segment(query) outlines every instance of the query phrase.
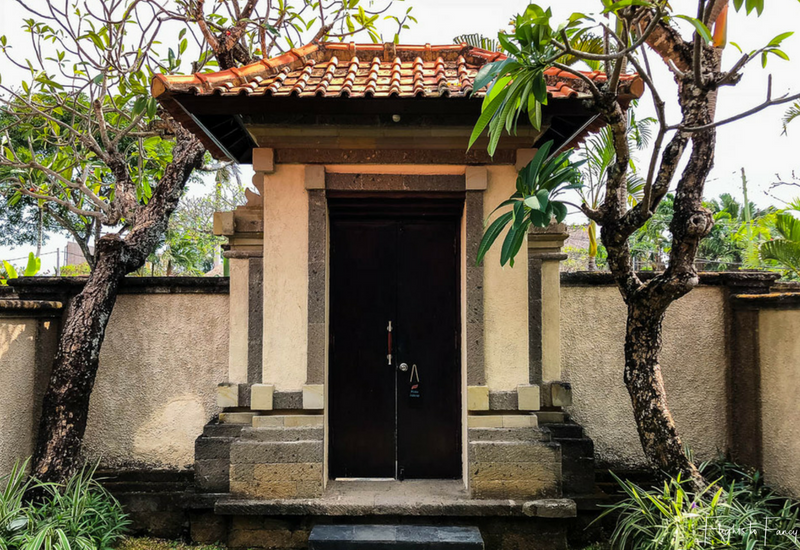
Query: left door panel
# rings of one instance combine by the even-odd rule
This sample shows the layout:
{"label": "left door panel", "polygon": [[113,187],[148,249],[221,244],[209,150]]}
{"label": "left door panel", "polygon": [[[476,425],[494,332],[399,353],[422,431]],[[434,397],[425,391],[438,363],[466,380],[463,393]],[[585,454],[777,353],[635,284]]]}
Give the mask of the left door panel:
{"label": "left door panel", "polygon": [[331,220],[330,338],[329,398],[330,448],[329,466],[331,478],[392,478],[396,477],[396,409],[395,370],[388,360],[388,323],[395,318],[396,307],[397,241],[397,227],[395,222],[337,219]]}

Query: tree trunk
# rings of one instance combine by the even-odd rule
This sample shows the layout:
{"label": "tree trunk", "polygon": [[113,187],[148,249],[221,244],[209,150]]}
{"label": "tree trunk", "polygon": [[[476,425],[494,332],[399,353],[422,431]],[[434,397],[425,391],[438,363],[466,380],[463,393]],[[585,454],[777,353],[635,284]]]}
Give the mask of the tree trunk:
{"label": "tree trunk", "polygon": [[[697,490],[706,485],[697,468],[686,455],[668,406],[658,357],[661,350],[662,320],[669,306],[696,286],[699,280],[693,264],[700,240],[709,232],[713,224],[710,214],[702,205],[703,186],[713,165],[716,135],[714,128],[692,133],[677,131],[664,150],[653,187],[654,201],[646,215],[640,216],[641,207],[629,213],[621,198],[611,193],[615,191],[621,195],[623,176],[627,167],[620,164],[618,172],[609,172],[609,178],[616,177],[606,194],[606,201],[601,209],[601,238],[608,252],[608,262],[628,309],[626,337],[624,382],[629,393],[642,448],[649,461],[664,472],[691,480]],[[667,191],[689,141],[691,141],[691,154],[678,182],[674,204],[674,213],[670,228],[672,239],[669,264],[664,271],[646,282],[641,281],[635,271],[628,239],[635,230],[643,226]],[[682,111],[682,122],[686,127],[703,126],[713,121],[717,90],[695,85],[689,76],[679,79],[679,100]],[[607,109],[605,115],[619,144],[615,144],[618,160],[629,160],[619,152],[628,150],[622,142],[628,129],[617,112]],[[707,67],[715,72],[719,70],[719,53],[708,50]],[[663,261],[658,256],[653,262],[657,269]]]}
{"label": "tree trunk", "polygon": [[685,454],[682,442],[668,406],[658,356],[661,350],[661,334],[664,311],[656,308],[644,301],[640,303],[637,301],[628,306],[628,313],[625,346],[625,362],[624,381],[630,396],[641,444],[644,452],[659,469],[674,474],[680,473],[684,479],[691,479],[700,486],[704,484],[703,479],[696,467]]}
{"label": "tree trunk", "polygon": [[119,238],[106,236],[97,243],[96,264],[83,290],[70,303],[61,332],[58,350],[55,357],[50,382],[44,397],[34,462],[33,474],[41,480],[58,482],[70,476],[79,467],[81,446],[88,417],[89,401],[97,372],[100,349],[103,342],[108,321],[114,306],[120,284],[126,273],[121,258],[123,243]]}
{"label": "tree trunk", "polygon": [[130,229],[123,238],[115,234],[105,235],[96,241],[95,267],[82,291],[72,300],[66,313],[48,387],[45,393],[33,461],[33,475],[43,481],[64,482],[80,467],[81,449],[88,418],[89,402],[97,373],[99,356],[107,325],[112,312],[120,285],[125,275],[142,267],[156,248],[160,238],[166,231],[169,218],[176,208],[186,183],[193,170],[200,166],[205,151],[198,140],[181,127],[176,125],[176,144],[173,150],[173,160],[166,168],[149,202],[138,207]]}

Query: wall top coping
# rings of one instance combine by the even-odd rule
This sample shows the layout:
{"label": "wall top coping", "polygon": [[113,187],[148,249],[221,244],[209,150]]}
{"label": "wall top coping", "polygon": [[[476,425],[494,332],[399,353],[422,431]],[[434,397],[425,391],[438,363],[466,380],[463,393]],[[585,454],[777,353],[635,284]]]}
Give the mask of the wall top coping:
{"label": "wall top coping", "polygon": [[[725,286],[734,288],[745,289],[752,293],[758,293],[759,289],[766,293],[780,276],[776,273],[764,271],[737,271],[733,272],[699,272],[700,284],[707,286]],[[609,272],[561,272],[561,285],[566,286],[615,286],[613,275]],[[651,279],[657,274],[653,272],[639,272],[638,276],[643,280]]]}
{"label": "wall top coping", "polygon": [[[229,290],[229,279],[225,277],[126,277],[121,285],[120,294],[227,294]],[[21,277],[10,282],[0,297],[17,298],[25,300],[40,299],[56,299],[73,295],[81,291],[89,277]]]}
{"label": "wall top coping", "polygon": [[766,294],[745,294],[732,297],[733,306],[737,309],[773,309],[800,310],[800,292],[775,292]]}
{"label": "wall top coping", "polygon": [[63,309],[63,303],[58,301],[34,300],[8,299],[0,296],[0,318],[8,318],[21,317],[26,318],[49,317],[56,317],[60,316]]}

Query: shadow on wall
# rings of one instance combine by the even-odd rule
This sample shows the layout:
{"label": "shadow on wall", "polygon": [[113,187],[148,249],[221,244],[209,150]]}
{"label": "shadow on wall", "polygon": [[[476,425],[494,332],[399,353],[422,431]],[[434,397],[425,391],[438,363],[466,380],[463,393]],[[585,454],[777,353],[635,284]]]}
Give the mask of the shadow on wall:
{"label": "shadow on wall", "polygon": [[88,457],[101,460],[104,467],[181,469],[191,466],[194,461],[194,441],[202,432],[203,427],[216,413],[216,385],[227,378],[228,358],[228,294],[133,294],[120,296],[111,318],[101,357],[97,380],[91,401],[85,448]]}
{"label": "shadow on wall", "polygon": [[4,420],[4,427],[0,432],[0,477],[9,471],[15,460],[25,458],[32,453],[32,441],[31,436],[37,417],[34,396],[36,373],[36,346],[38,321],[19,319],[0,319],[0,415]]}
{"label": "shadow on wall", "polygon": [[[593,440],[600,465],[618,468],[638,468],[647,466],[638,437],[629,396],[623,380],[626,309],[615,286],[570,287],[565,285],[562,290],[562,362],[566,379],[573,385],[573,405],[569,411],[573,418],[582,425]],[[724,450],[728,439],[726,381],[728,364],[725,307],[725,288],[717,286],[698,287],[670,308],[664,322],[664,337],[661,364],[671,411],[684,441],[699,460],[715,458],[719,450]]]}

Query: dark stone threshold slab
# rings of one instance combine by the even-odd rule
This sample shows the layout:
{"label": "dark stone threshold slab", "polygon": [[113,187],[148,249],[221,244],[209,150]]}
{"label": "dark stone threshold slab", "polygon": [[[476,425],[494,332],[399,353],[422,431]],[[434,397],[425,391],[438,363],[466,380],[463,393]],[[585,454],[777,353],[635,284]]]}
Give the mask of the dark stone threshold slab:
{"label": "dark stone threshold slab", "polygon": [[[379,500],[368,502],[356,500],[304,499],[254,500],[230,497],[217,500],[214,510],[217,515],[242,516],[345,516],[355,517],[378,516],[451,517],[533,517],[567,518],[576,516],[575,502],[570,499],[553,499],[529,501],[464,499],[452,500],[421,500],[405,501],[388,498],[384,501]],[[548,510],[541,514],[536,511]]]}
{"label": "dark stone threshold slab", "polygon": [[317,525],[312,529],[309,539],[309,550],[344,550],[363,547],[376,548],[408,549],[423,548],[427,550],[447,549],[454,550],[483,550],[484,542],[479,529],[474,526],[428,526],[406,525]]}

